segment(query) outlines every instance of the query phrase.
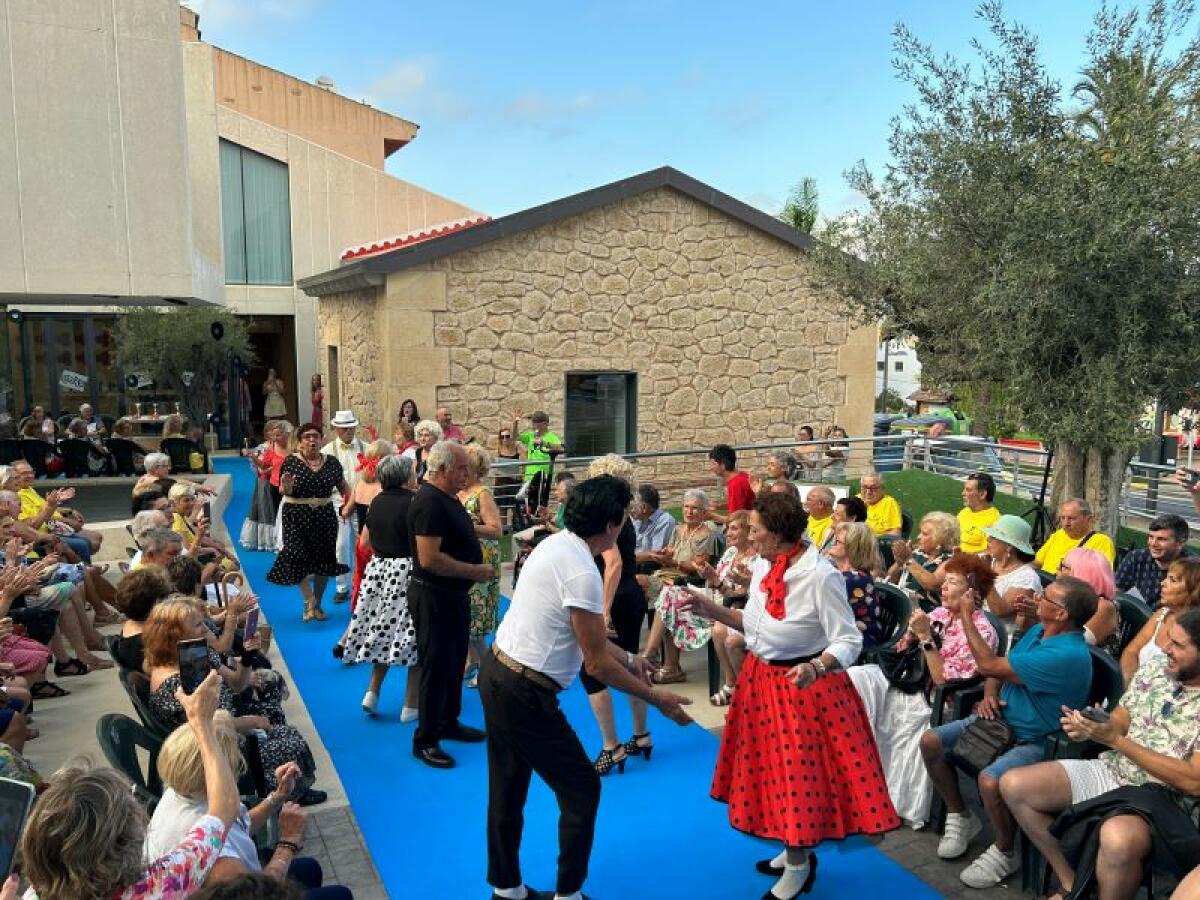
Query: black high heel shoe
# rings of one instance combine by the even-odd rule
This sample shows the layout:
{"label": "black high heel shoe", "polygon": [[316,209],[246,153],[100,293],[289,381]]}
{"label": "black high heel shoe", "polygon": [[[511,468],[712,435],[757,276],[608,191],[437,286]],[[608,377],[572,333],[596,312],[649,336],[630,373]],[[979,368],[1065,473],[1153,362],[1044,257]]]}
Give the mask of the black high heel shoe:
{"label": "black high heel shoe", "polygon": [[[619,774],[624,774],[628,753],[621,744],[612,750],[603,749],[594,762],[595,771],[601,776],[607,775],[615,766]],[[614,754],[620,752],[619,756]]]}
{"label": "black high heel shoe", "polygon": [[[816,855],[810,852],[808,858],[809,869],[805,880],[798,891],[790,898],[785,899],[789,900],[810,892],[815,881],[818,862]],[[784,868],[771,866],[772,860],[763,860],[756,863],[756,869],[763,874],[782,875]],[[763,895],[762,900],[782,900],[771,889]]]}
{"label": "black high heel shoe", "polygon": [[628,756],[642,756],[649,763],[654,746],[649,732],[639,733],[635,733],[623,746]]}

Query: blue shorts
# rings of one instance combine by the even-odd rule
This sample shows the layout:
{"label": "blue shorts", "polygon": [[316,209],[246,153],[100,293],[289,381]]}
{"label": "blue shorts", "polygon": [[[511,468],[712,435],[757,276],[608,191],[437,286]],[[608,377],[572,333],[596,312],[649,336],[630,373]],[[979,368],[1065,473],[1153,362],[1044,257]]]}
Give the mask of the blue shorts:
{"label": "blue shorts", "polygon": [[[1044,761],[1044,740],[1029,743],[1019,743],[995,760],[979,773],[997,780],[1008,770]],[[931,729],[938,737],[945,752],[951,749],[966,729],[978,716],[974,714],[967,717]]]}

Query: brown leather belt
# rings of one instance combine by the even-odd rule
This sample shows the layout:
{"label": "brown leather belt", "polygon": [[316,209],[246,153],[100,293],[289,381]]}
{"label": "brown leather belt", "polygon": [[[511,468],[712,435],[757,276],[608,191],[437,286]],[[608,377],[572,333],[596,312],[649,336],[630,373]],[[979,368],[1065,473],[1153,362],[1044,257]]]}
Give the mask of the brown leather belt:
{"label": "brown leather belt", "polygon": [[558,683],[548,676],[517,661],[493,644],[492,649],[493,654],[497,661],[515,673],[524,677],[536,685],[553,693],[560,693],[564,689]]}

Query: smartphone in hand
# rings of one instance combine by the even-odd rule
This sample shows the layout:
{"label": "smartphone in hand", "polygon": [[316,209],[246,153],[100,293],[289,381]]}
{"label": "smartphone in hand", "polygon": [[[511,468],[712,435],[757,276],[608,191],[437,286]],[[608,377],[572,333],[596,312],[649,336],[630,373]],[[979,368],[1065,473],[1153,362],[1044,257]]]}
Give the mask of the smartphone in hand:
{"label": "smartphone in hand", "polygon": [[1103,723],[1109,721],[1111,717],[1110,713],[1101,707],[1089,706],[1080,710],[1080,714],[1084,717],[1094,722]]}
{"label": "smartphone in hand", "polygon": [[18,845],[24,826],[35,797],[34,787],[25,782],[0,776],[0,884],[12,873]]}
{"label": "smartphone in hand", "polygon": [[256,606],[250,609],[246,615],[246,620],[243,633],[243,642],[249,642],[256,639],[259,625],[260,615],[260,608]]}
{"label": "smartphone in hand", "polygon": [[192,694],[206,678],[211,668],[209,661],[207,642],[205,638],[198,638],[178,642],[177,647],[181,686],[186,694]]}

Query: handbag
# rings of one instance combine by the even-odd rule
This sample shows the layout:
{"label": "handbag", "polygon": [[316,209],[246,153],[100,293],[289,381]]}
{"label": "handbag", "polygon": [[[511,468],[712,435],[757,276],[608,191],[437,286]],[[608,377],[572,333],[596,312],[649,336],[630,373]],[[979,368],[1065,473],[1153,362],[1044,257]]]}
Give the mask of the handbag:
{"label": "handbag", "polygon": [[928,670],[925,656],[920,643],[914,641],[902,650],[887,648],[876,651],[876,662],[889,684],[905,694],[915,694],[923,691],[928,675]]}
{"label": "handbag", "polygon": [[947,761],[973,778],[977,778],[980,772],[1015,745],[1016,739],[1012,727],[1001,719],[987,719],[979,717],[970,723],[946,755]]}

